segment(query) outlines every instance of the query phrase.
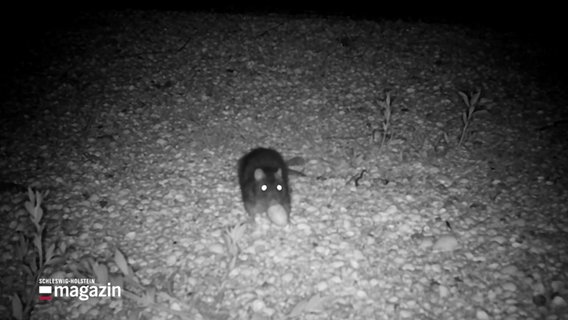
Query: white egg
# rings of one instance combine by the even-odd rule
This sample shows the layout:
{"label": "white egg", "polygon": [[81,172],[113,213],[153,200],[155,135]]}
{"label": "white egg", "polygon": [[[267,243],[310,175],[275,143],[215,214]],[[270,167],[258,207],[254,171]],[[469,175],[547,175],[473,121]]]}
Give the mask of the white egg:
{"label": "white egg", "polygon": [[275,224],[281,226],[285,226],[288,222],[288,215],[285,209],[281,205],[277,204],[278,205],[273,205],[269,207],[267,211],[269,219]]}

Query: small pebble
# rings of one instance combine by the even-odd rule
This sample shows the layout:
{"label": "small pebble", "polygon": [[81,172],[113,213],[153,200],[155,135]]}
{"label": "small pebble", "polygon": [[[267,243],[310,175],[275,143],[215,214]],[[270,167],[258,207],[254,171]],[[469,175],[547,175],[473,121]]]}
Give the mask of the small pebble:
{"label": "small pebble", "polygon": [[439,290],[439,294],[441,298],[445,298],[449,296],[449,292],[448,288],[442,285],[440,285],[438,289]]}
{"label": "small pebble", "polygon": [[123,189],[119,191],[117,196],[120,198],[122,198],[127,196],[132,192],[128,189]]}
{"label": "small pebble", "polygon": [[552,300],[551,302],[551,306],[554,308],[564,308],[568,306],[567,302],[566,301],[563,297],[559,296],[555,296]]}
{"label": "small pebble", "polygon": [[504,244],[507,241],[505,237],[501,236],[495,236],[494,238],[493,236],[493,241],[499,244],[500,245]]}
{"label": "small pebble", "polygon": [[433,264],[429,266],[429,267],[431,271],[431,272],[436,273],[440,273],[442,269],[441,265],[439,264]]}
{"label": "small pebble", "polygon": [[537,282],[532,285],[533,292],[534,292],[538,294],[544,294],[546,291],[546,289],[543,283],[541,282]]}
{"label": "small pebble", "polygon": [[393,215],[397,213],[399,211],[397,207],[393,205],[392,205],[387,208],[387,209],[384,213],[387,215]]}
{"label": "small pebble", "polygon": [[181,311],[182,309],[179,303],[175,302],[173,302],[170,304],[170,308],[175,311]]}
{"label": "small pebble", "polygon": [[515,275],[519,273],[519,271],[517,267],[513,265],[508,265],[510,266],[507,266],[502,269],[502,273],[510,276]]}
{"label": "small pebble", "polygon": [[256,299],[252,304],[251,306],[253,311],[258,312],[259,312],[266,308],[266,304],[262,300],[258,299]]}
{"label": "small pebble", "polygon": [[404,264],[401,268],[401,270],[406,271],[413,271],[415,270],[415,266],[411,264],[408,263]]}
{"label": "small pebble", "polygon": [[517,291],[517,287],[514,283],[510,282],[509,282],[502,284],[502,288],[507,291],[513,292]]}
{"label": "small pebble", "polygon": [[359,299],[363,299],[368,298],[368,296],[366,292],[362,290],[358,290],[355,292],[355,296]]}
{"label": "small pebble", "polygon": [[289,283],[294,279],[294,275],[293,274],[288,272],[289,273],[284,274],[282,277],[282,282],[285,283]]}
{"label": "small pebble", "polygon": [[427,237],[423,239],[422,240],[419,244],[418,247],[423,250],[427,249],[433,246],[434,243],[432,238],[428,237]]}
{"label": "small pebble", "polygon": [[405,319],[414,318],[414,313],[412,311],[403,309],[404,310],[400,310],[399,315],[401,318]]}
{"label": "small pebble", "polygon": [[169,255],[166,259],[166,264],[167,266],[171,266],[175,265],[175,264],[177,260],[177,256],[174,254]]}
{"label": "small pebble", "polygon": [[564,283],[562,281],[556,280],[551,282],[551,289],[555,292],[561,292],[564,287]]}
{"label": "small pebble", "polygon": [[448,235],[446,235],[439,238],[434,245],[433,248],[434,251],[439,251],[443,252],[448,251],[452,251],[458,248],[459,245],[457,240],[454,236]]}
{"label": "small pebble", "polygon": [[355,269],[359,269],[359,265],[360,267],[359,263],[355,260],[351,260],[349,261],[351,268]]}
{"label": "small pebble", "polygon": [[392,296],[388,298],[387,301],[392,304],[395,304],[399,302],[399,298],[395,296]]}
{"label": "small pebble", "polygon": [[479,309],[476,312],[476,319],[481,320],[486,320],[490,319],[489,316],[486,311]]}
{"label": "small pebble", "polygon": [[322,281],[323,282],[321,282],[316,285],[316,289],[321,292],[326,291],[328,287],[327,283]]}
{"label": "small pebble", "polygon": [[213,244],[209,247],[209,251],[210,251],[217,254],[224,254],[224,247],[220,244]]}

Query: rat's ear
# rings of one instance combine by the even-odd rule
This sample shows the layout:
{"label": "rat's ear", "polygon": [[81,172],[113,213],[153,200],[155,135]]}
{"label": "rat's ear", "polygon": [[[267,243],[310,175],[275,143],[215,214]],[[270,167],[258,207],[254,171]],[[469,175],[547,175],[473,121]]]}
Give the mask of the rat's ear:
{"label": "rat's ear", "polygon": [[276,178],[281,179],[282,177],[282,170],[280,167],[276,172],[275,174]]}
{"label": "rat's ear", "polygon": [[256,181],[259,181],[265,178],[265,174],[263,170],[259,168],[257,168],[254,172],[254,177]]}

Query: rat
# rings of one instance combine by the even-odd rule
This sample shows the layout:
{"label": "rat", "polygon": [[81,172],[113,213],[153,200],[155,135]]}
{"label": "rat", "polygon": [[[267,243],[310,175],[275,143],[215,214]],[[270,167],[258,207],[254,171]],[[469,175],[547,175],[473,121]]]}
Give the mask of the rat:
{"label": "rat", "polygon": [[239,159],[238,164],[238,178],[245,210],[253,220],[256,215],[267,213],[270,220],[274,223],[280,225],[288,224],[291,208],[290,191],[288,183],[288,168],[282,156],[276,150],[267,148],[257,148],[252,150]]}

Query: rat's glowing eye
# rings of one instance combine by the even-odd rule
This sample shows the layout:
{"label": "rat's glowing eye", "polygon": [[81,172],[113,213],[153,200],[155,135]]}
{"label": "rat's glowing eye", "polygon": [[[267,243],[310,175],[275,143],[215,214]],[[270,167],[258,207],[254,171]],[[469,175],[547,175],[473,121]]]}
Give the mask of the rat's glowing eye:
{"label": "rat's glowing eye", "polygon": [[283,189],[282,185],[278,184],[276,187],[276,188],[278,191],[282,191]]}
{"label": "rat's glowing eye", "polygon": [[267,185],[263,185],[265,184],[261,185],[260,190],[261,188],[261,192],[262,190],[263,192],[267,190]]}

